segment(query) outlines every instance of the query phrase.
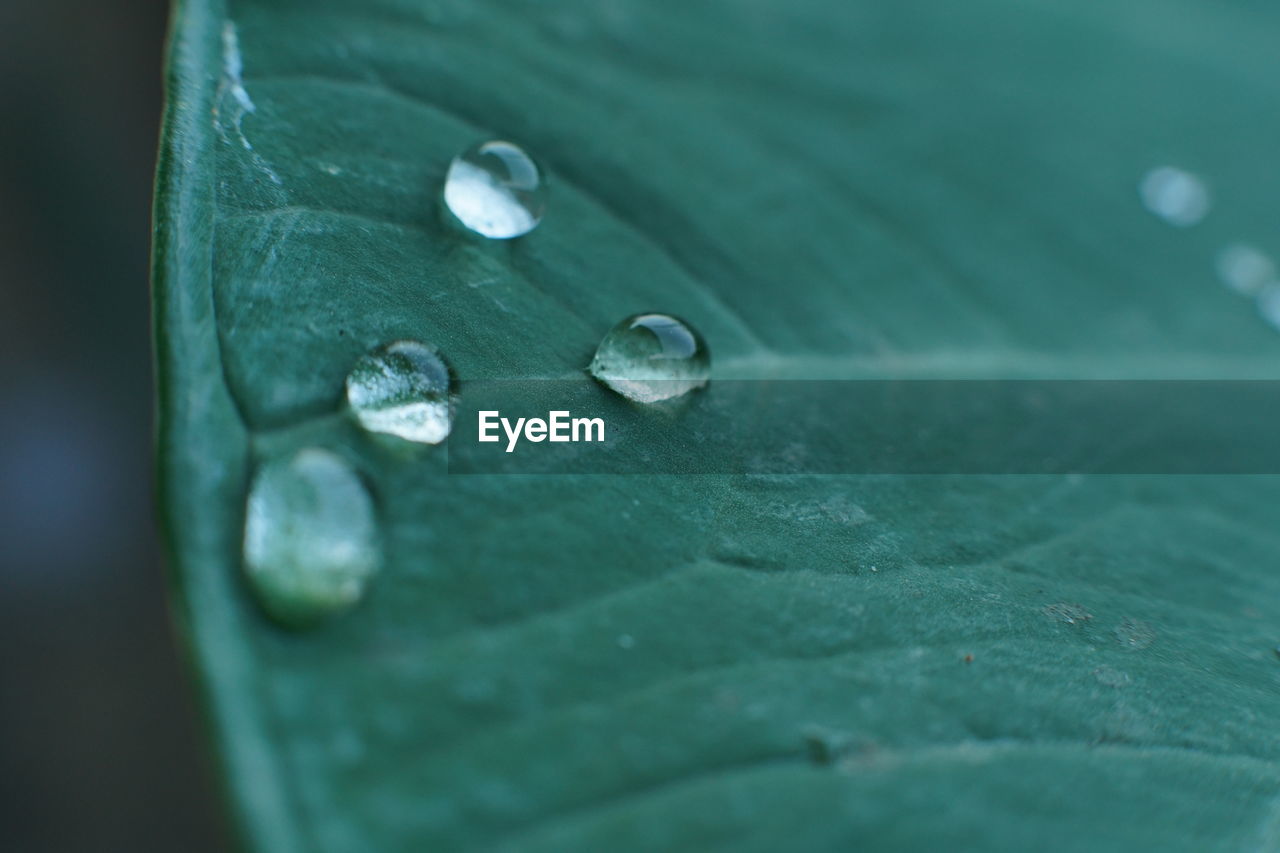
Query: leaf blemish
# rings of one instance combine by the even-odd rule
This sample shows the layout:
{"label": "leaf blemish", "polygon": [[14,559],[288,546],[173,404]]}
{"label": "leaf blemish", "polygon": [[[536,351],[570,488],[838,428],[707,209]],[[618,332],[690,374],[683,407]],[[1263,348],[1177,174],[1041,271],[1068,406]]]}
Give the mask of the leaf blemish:
{"label": "leaf blemish", "polygon": [[1082,606],[1078,604],[1062,602],[1048,605],[1044,607],[1043,612],[1050,618],[1069,625],[1080,624],[1092,620],[1092,614]]}
{"label": "leaf blemish", "polygon": [[854,749],[854,739],[849,733],[816,726],[804,729],[803,738],[810,763],[821,766],[831,766]]}
{"label": "leaf blemish", "polygon": [[236,105],[236,111],[231,120],[245,149],[252,150],[252,146],[240,131],[241,120],[245,113],[252,113],[256,111],[256,107],[243,84],[243,61],[240,51],[237,30],[233,21],[226,21],[223,26],[222,35],[223,57],[223,79],[219,89],[219,108],[224,97],[229,95]]}
{"label": "leaf blemish", "polygon": [[[253,148],[242,128],[243,116],[256,112],[257,108],[244,85],[243,78],[244,65],[235,22],[225,21],[222,30],[222,76],[215,99],[214,114],[215,125],[221,137],[227,139],[228,126],[245,151],[250,152],[254,163],[273,184],[283,187],[283,181],[279,176]],[[229,98],[233,104],[225,123],[222,119],[222,106]]]}

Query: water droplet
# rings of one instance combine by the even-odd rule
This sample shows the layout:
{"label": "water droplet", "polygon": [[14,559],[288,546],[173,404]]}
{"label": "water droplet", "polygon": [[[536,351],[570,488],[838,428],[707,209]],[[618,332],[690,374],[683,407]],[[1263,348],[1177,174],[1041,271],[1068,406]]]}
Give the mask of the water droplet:
{"label": "water droplet", "polygon": [[346,388],[348,404],[362,426],[369,431],[396,436],[411,442],[438,444],[447,437],[451,429],[452,403],[451,395],[452,379],[450,368],[435,348],[415,341],[397,341],[359,359],[347,377]]}
{"label": "water droplet", "polygon": [[707,384],[710,372],[710,357],[706,344],[693,328],[677,318],[663,314],[638,314],[625,319],[608,332],[601,342],[589,367],[590,373],[606,386],[628,398],[643,403],[652,403],[680,396]]}
{"label": "water droplet", "polygon": [[288,627],[305,627],[356,604],[379,565],[380,555],[372,499],[354,471],[340,457],[323,449],[307,448],[286,459],[269,461],[256,475],[248,499],[244,539],[245,570],[251,586],[261,606],[274,619]]}
{"label": "water droplet", "polygon": [[1272,326],[1280,330],[1280,283],[1267,286],[1257,296],[1257,309],[1261,317]]}
{"label": "water droplet", "polygon": [[477,144],[455,157],[449,168],[444,185],[444,200],[450,211],[469,230],[493,239],[510,239],[527,233],[539,224],[544,214],[547,200],[547,185],[538,166],[521,148],[509,142],[496,140]]}
{"label": "water droplet", "polygon": [[1277,271],[1273,260],[1265,253],[1255,247],[1244,244],[1233,244],[1221,250],[1216,257],[1215,264],[1219,276],[1223,283],[1233,290],[1245,295],[1256,295],[1267,286],[1276,283]]}
{"label": "water droplet", "polygon": [[1170,224],[1179,227],[1188,227],[1200,222],[1210,209],[1210,197],[1207,187],[1199,177],[1189,172],[1170,166],[1163,166],[1149,171],[1140,183],[1139,190],[1143,204],[1150,212],[1160,217]]}
{"label": "water droplet", "polygon": [[621,634],[616,638],[617,645],[624,650],[629,650],[634,648],[636,643],[635,638],[629,634]]}

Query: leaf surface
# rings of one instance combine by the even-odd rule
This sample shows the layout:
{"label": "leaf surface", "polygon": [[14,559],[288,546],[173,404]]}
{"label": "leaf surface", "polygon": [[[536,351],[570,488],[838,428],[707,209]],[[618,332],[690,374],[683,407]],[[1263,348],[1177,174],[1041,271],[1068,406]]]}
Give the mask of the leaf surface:
{"label": "leaf surface", "polygon": [[[373,0],[184,0],[175,21],[157,203],[155,284],[161,499],[181,605],[236,810],[250,846],[264,850],[836,850],[868,848],[1259,849],[1280,847],[1280,674],[1275,655],[1279,484],[1270,477],[449,476],[445,448],[399,449],[363,434],[341,408],[343,379],[360,355],[397,338],[439,346],[461,378],[580,378],[601,335],[625,315],[656,309],[688,318],[710,343],[715,378],[1276,377],[1280,337],[1213,278],[1213,254],[1227,242],[1269,240],[1280,176],[1274,169],[1277,12],[1258,2],[985,0],[965,4],[711,1],[688,4]],[[359,608],[309,633],[284,632],[260,614],[240,574],[246,490],[255,467],[307,445],[333,450],[359,470],[377,501],[386,565]],[[452,155],[483,137],[515,138],[545,164],[553,187],[548,217],[532,235],[506,243],[471,240],[445,224],[438,193]],[[1215,207],[1201,227],[1177,231],[1141,209],[1135,189],[1145,171],[1170,162],[1208,177]],[[762,427],[786,430],[786,412],[774,412]]]}

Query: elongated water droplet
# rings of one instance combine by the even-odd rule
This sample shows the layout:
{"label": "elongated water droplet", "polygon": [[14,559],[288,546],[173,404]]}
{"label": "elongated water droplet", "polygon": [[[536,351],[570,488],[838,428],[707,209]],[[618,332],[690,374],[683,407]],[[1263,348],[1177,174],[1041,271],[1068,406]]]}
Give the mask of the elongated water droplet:
{"label": "elongated water droplet", "polygon": [[352,369],[345,382],[348,404],[362,426],[371,431],[395,436],[412,442],[438,444],[448,436],[451,428],[452,406],[452,376],[449,367],[435,348],[416,341],[397,341],[361,358]]}
{"label": "elongated water droplet", "polygon": [[1189,227],[1201,221],[1210,209],[1210,197],[1207,187],[1199,177],[1189,172],[1170,166],[1163,166],[1152,170],[1145,175],[1139,187],[1141,199],[1147,209],[1170,224],[1179,227]]}
{"label": "elongated water droplet", "polygon": [[495,140],[474,145],[453,159],[447,174],[443,194],[446,205],[456,218],[469,230],[493,239],[510,239],[527,233],[539,224],[545,212],[547,197],[546,183],[538,166],[526,152],[510,142]]}
{"label": "elongated water droplet", "polygon": [[589,372],[599,381],[627,398],[644,403],[652,403],[680,396],[707,384],[710,372],[710,352],[701,337],[689,324],[669,315],[652,313],[630,316],[608,332],[601,342],[589,367]]}
{"label": "elongated water droplet", "polygon": [[1215,265],[1219,276],[1223,283],[1236,292],[1246,295],[1256,295],[1269,285],[1276,283],[1277,273],[1275,264],[1269,256],[1255,247],[1245,244],[1233,244],[1221,250],[1216,257]]}
{"label": "elongated water droplet", "polygon": [[256,475],[248,497],[244,542],[245,570],[252,589],[264,610],[275,620],[289,627],[306,627],[356,604],[380,564],[380,549],[371,497],[355,472],[337,455],[319,448],[307,448],[288,458],[269,462]]}

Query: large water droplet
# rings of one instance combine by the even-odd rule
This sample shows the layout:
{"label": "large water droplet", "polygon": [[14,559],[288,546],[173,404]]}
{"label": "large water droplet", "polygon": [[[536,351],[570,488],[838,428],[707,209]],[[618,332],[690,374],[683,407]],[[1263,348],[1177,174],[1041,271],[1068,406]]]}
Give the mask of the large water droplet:
{"label": "large water droplet", "polygon": [[692,327],[677,318],[663,314],[638,314],[625,319],[608,332],[601,342],[589,367],[590,373],[606,386],[628,398],[642,403],[652,403],[680,396],[707,384],[710,372],[710,357],[706,344]]}
{"label": "large water droplet", "polygon": [[1189,172],[1170,166],[1164,166],[1152,170],[1145,175],[1139,187],[1140,196],[1144,205],[1149,211],[1175,226],[1188,227],[1201,221],[1210,209],[1210,199],[1207,187],[1199,177]]}
{"label": "large water droplet", "polygon": [[452,377],[449,367],[435,348],[415,341],[397,341],[361,358],[352,369],[346,380],[347,401],[352,411],[365,429],[419,443],[438,444],[447,437],[451,429],[452,403],[451,395]]}
{"label": "large water droplet", "polygon": [[454,158],[447,173],[443,196],[449,209],[465,227],[486,237],[497,239],[510,239],[527,233],[539,224],[545,212],[547,197],[546,183],[537,164],[518,146],[506,141],[487,141],[473,146]]}
{"label": "large water droplet", "polygon": [[1255,295],[1277,281],[1277,270],[1275,264],[1269,256],[1255,247],[1245,244],[1233,244],[1221,250],[1216,257],[1215,265],[1220,279],[1231,289],[1245,295]]}
{"label": "large water droplet", "polygon": [[325,449],[307,448],[288,458],[270,461],[257,473],[248,497],[244,542],[245,568],[251,587],[263,609],[275,620],[289,627],[305,627],[354,605],[379,567],[380,555],[377,530],[371,498],[356,473],[339,457]]}

